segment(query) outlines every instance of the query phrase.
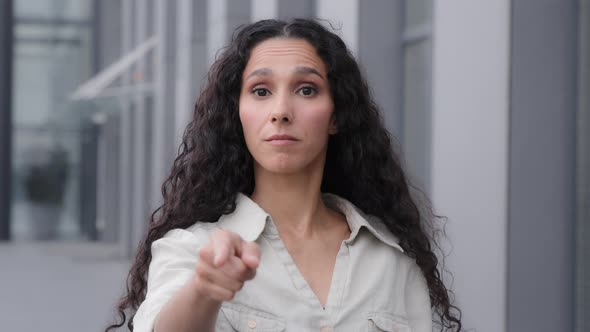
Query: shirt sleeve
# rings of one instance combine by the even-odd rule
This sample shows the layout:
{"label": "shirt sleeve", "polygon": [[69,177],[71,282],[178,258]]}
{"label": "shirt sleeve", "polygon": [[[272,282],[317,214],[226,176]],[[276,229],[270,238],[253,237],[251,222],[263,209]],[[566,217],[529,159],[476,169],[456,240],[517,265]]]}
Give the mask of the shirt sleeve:
{"label": "shirt sleeve", "polygon": [[153,242],[151,247],[152,259],[148,269],[147,291],[145,299],[139,307],[133,320],[134,332],[153,332],[154,323],[157,316],[162,308],[176,292],[187,283],[189,279],[193,276],[198,259],[199,248],[204,245],[208,239],[206,230],[198,229],[193,232],[181,229],[175,229],[170,231],[160,239]]}
{"label": "shirt sleeve", "polygon": [[412,268],[407,281],[406,288],[405,297],[408,321],[412,332],[432,332],[432,312],[428,286],[427,285],[426,280],[418,266]]}

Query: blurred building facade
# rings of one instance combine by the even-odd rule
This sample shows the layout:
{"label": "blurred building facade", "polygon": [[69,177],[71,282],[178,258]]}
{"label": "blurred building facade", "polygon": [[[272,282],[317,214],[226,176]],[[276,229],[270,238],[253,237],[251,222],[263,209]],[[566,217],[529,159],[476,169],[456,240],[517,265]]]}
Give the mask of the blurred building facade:
{"label": "blurred building facade", "polygon": [[210,64],[238,26],[263,18],[318,17],[330,21],[359,60],[387,126],[403,148],[405,164],[413,182],[428,193],[438,214],[447,216],[447,266],[454,278],[453,287],[467,327],[483,331],[590,331],[590,143],[590,3],[584,0],[507,0],[491,1],[373,0],[173,0],[0,0],[0,42],[11,46],[0,51],[0,238],[12,241],[97,241],[113,245],[123,257],[131,257],[144,233],[149,216],[161,201],[160,187],[169,170]]}

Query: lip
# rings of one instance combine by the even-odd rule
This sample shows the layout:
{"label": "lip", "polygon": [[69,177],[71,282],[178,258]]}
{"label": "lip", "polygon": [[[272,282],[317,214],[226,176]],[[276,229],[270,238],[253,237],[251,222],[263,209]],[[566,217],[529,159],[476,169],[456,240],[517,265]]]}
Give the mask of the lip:
{"label": "lip", "polygon": [[277,145],[279,146],[292,144],[298,141],[297,139],[289,135],[274,135],[264,140],[268,142],[273,145]]}
{"label": "lip", "polygon": [[297,139],[289,135],[274,135],[266,139],[266,141],[281,140],[291,140],[296,141]]}

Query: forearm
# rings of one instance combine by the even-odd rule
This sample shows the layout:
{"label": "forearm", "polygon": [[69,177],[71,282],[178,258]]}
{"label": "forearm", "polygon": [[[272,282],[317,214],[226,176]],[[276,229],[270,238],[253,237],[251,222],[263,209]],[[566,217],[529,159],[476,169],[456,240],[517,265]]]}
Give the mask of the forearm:
{"label": "forearm", "polygon": [[191,280],[174,295],[162,309],[159,314],[154,325],[154,332],[166,332],[170,331],[187,332],[201,331],[210,332],[214,332],[216,320],[222,303],[205,296],[199,295],[193,280]]}

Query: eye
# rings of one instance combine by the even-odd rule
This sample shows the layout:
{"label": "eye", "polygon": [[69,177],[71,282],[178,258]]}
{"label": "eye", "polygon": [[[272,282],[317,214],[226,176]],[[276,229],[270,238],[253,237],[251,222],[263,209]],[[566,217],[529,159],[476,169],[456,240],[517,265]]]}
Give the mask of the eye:
{"label": "eye", "polygon": [[270,91],[268,89],[264,88],[255,88],[251,91],[255,96],[260,97],[264,97],[269,95],[270,93]]}
{"label": "eye", "polygon": [[298,93],[299,94],[303,96],[311,96],[317,93],[317,89],[311,86],[304,86],[297,91]]}

